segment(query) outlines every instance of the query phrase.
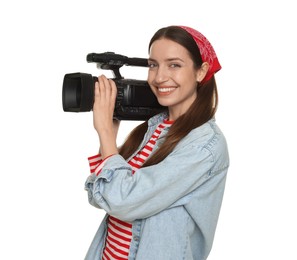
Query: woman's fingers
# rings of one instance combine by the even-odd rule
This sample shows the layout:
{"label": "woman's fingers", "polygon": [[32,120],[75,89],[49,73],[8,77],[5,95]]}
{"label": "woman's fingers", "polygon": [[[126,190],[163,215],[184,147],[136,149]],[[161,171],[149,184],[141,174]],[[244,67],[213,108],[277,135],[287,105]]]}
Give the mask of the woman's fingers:
{"label": "woman's fingers", "polygon": [[107,77],[103,75],[98,77],[98,89],[95,88],[95,95],[97,94],[102,102],[110,101],[114,101],[116,98],[117,89],[114,81],[107,78],[105,78]]}
{"label": "woman's fingers", "polygon": [[117,95],[117,88],[115,82],[113,80],[109,80],[111,87],[111,99],[115,101],[113,102],[115,102]]}
{"label": "woman's fingers", "polygon": [[98,80],[95,84],[95,105],[101,106],[105,106],[106,103],[108,98],[108,86],[106,86],[106,82],[104,80],[104,76],[100,76],[99,75]]}
{"label": "woman's fingers", "polygon": [[102,126],[112,124],[111,120],[113,119],[115,104],[117,93],[117,88],[115,82],[112,80],[107,78],[103,75],[99,77],[98,78],[98,82],[95,83],[95,97],[93,109],[94,114],[95,124],[97,126]]}

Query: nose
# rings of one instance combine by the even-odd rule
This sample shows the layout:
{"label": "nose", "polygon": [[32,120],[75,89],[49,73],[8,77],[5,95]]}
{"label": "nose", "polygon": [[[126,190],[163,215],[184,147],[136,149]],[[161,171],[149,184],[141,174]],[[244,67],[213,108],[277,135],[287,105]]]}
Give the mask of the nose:
{"label": "nose", "polygon": [[154,82],[157,84],[163,83],[167,81],[169,77],[168,72],[164,66],[159,66],[156,71],[154,77]]}

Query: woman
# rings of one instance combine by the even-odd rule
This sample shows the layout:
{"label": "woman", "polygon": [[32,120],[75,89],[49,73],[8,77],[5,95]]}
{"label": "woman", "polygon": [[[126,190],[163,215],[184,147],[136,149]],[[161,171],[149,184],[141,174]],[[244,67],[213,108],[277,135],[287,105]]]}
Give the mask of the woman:
{"label": "woman", "polygon": [[183,26],[171,26],[158,30],[152,38],[149,45],[149,62],[148,82],[159,103],[167,108],[165,112],[157,115],[135,128],[120,148],[115,144],[119,123],[113,120],[116,92],[116,84],[104,76],[100,76],[95,86],[95,100],[93,109],[94,125],[99,137],[100,153],[89,158],[91,173],[86,182],[89,201],[93,206],[104,209],[107,213],[95,236],[85,259],[121,259],[154,260],[189,259],[202,260],[207,258],[211,249],[222,200],[229,161],[226,141],[214,119],[218,98],[214,75],[221,67],[212,46],[202,34],[191,28]]}

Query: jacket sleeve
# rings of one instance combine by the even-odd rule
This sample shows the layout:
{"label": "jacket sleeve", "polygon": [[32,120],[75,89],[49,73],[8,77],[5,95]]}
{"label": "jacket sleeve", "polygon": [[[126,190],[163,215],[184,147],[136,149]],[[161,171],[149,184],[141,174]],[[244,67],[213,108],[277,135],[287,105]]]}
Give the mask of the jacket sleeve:
{"label": "jacket sleeve", "polygon": [[119,155],[115,155],[107,159],[99,174],[91,174],[88,178],[85,184],[85,188],[88,192],[89,201],[93,206],[104,209],[107,213],[125,221],[133,221],[136,219],[142,219],[156,214],[165,209],[178,205],[188,204],[191,198],[191,193],[201,188],[206,182],[210,183],[212,178],[214,181],[213,186],[215,187],[222,177],[213,178],[221,173],[225,175],[228,162],[225,143],[218,140],[216,141],[212,140],[210,146],[196,144],[194,140],[185,144],[182,141],[171,154],[161,162],[155,165],[141,168],[132,175],[132,169],[128,163]]}

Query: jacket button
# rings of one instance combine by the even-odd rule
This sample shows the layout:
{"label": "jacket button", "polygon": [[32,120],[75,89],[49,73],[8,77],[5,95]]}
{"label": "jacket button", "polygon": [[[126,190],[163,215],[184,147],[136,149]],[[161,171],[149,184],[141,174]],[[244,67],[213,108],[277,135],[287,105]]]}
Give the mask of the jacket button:
{"label": "jacket button", "polygon": [[135,236],[133,237],[134,241],[138,242],[139,240],[139,236]]}

